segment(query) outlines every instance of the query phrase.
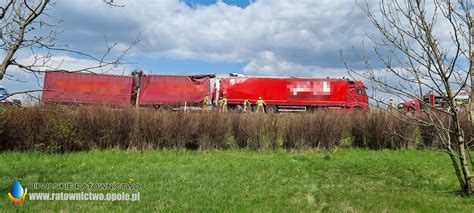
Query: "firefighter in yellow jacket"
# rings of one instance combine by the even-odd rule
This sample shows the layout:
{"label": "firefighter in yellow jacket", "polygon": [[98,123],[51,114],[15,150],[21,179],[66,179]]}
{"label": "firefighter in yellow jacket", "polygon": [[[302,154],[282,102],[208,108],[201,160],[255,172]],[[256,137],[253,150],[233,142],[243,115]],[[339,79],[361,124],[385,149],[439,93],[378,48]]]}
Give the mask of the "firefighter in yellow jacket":
{"label": "firefighter in yellow jacket", "polygon": [[217,108],[220,112],[222,109],[222,102],[223,104],[222,96],[220,97],[219,98],[217,102]]}
{"label": "firefighter in yellow jacket", "polygon": [[202,102],[202,107],[203,111],[206,111],[208,108],[209,101],[208,96],[207,94]]}
{"label": "firefighter in yellow jacket", "polygon": [[223,112],[227,112],[227,98],[224,96],[223,95],[221,101],[220,99],[220,103],[221,111]]}
{"label": "firefighter in yellow jacket", "polygon": [[389,108],[388,106],[389,110],[390,111],[391,111],[395,109],[395,104],[393,98],[390,98],[389,103]]}
{"label": "firefighter in yellow jacket", "polygon": [[264,107],[265,103],[266,104],[262,98],[263,97],[259,97],[257,101],[256,102],[257,108],[257,112],[265,112]]}
{"label": "firefighter in yellow jacket", "polygon": [[250,111],[251,103],[247,98],[243,103],[243,112],[247,112]]}

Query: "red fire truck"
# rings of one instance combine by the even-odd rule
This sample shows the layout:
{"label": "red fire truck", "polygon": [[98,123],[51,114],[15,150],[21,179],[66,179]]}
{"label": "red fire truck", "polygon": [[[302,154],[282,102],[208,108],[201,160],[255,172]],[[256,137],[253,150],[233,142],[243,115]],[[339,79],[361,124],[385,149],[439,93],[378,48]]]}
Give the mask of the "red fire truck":
{"label": "red fire truck", "polygon": [[265,108],[267,112],[309,111],[316,109],[323,109],[368,110],[368,98],[364,84],[360,81],[354,81],[347,79],[321,78],[266,77],[227,77],[216,80],[214,95],[214,102],[224,95],[227,98],[229,107],[238,109],[242,107],[244,101],[249,100],[253,105],[260,96],[267,103]]}
{"label": "red fire truck", "polygon": [[[438,93],[431,90],[430,92],[423,96],[423,102],[428,106],[436,109],[447,110],[449,106],[447,102],[446,97],[444,97]],[[400,110],[404,110],[408,112],[419,112],[424,106],[417,99],[413,99],[403,103],[398,107]],[[468,106],[469,102],[469,91],[461,91],[455,98],[455,102],[457,109],[462,110],[466,110]]]}

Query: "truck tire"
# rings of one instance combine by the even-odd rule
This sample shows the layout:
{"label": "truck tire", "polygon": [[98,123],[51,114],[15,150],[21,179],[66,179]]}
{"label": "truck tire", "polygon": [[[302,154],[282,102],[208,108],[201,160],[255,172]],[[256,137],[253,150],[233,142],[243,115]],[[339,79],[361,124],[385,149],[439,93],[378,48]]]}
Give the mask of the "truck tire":
{"label": "truck tire", "polygon": [[161,104],[160,109],[167,111],[172,111],[173,109],[174,108],[170,105],[162,105]]}
{"label": "truck tire", "polygon": [[266,112],[269,113],[277,113],[278,110],[276,106],[274,105],[267,105],[265,109]]}
{"label": "truck tire", "polygon": [[228,105],[227,109],[228,109],[229,112],[233,112],[240,111],[241,106],[239,105]]}

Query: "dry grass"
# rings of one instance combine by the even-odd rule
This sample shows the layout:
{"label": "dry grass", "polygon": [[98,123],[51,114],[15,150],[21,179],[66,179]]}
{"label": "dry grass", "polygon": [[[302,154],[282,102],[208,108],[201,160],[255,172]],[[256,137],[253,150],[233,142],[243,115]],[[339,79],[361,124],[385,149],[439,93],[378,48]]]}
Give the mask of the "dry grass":
{"label": "dry grass", "polygon": [[[416,138],[420,138],[425,147],[437,146],[431,129],[405,122],[394,114],[381,112],[359,113],[354,114],[328,111],[319,111],[301,114],[256,114],[203,112],[175,112],[150,109],[137,109],[128,107],[118,108],[111,108],[103,106],[83,106],[75,107],[53,106],[43,106],[35,108],[12,108],[0,112],[0,151],[13,150],[37,150],[45,152],[64,152],[114,148],[129,149],[198,149],[203,150],[236,148],[256,150],[301,150],[312,149],[333,150],[339,146],[345,131],[352,140],[352,146],[373,149],[399,149],[414,146]],[[461,122],[469,139],[470,140],[469,122],[466,115]],[[415,136],[418,128],[421,137]]]}
{"label": "dry grass", "polygon": [[310,114],[293,114],[282,116],[285,121],[285,148],[292,149],[302,149],[315,148],[329,150],[335,149],[340,143],[343,129],[347,124],[349,120],[345,117],[349,114],[338,113],[329,111],[320,111]]}
{"label": "dry grass", "polygon": [[[425,147],[429,147],[440,148],[442,145],[438,139],[437,131],[434,126],[429,126],[422,124],[418,124],[418,128],[420,132],[422,145]],[[457,115],[459,115],[459,121],[465,137],[464,140],[467,141],[467,145],[472,149],[474,144],[472,140],[471,124],[469,118],[469,112],[461,112]],[[449,117],[445,114],[439,113],[437,116],[440,120],[445,128],[453,128],[453,124]],[[422,115],[418,115],[418,119],[420,119],[426,122],[429,122],[429,119],[425,115],[421,114]],[[450,134],[450,138],[457,138],[452,131]]]}
{"label": "dry grass", "polygon": [[410,122],[406,121],[395,113],[391,113],[376,111],[377,112],[365,113],[357,113],[352,116],[352,137],[353,135],[352,143],[354,146],[372,149],[395,149],[408,148],[410,145],[415,143],[415,133],[416,127]]}

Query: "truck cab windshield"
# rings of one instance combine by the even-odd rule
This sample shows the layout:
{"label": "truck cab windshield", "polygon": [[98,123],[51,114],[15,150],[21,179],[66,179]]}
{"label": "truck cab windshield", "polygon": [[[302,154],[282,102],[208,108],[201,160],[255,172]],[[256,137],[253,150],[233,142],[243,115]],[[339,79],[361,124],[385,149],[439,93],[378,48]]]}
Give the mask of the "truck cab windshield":
{"label": "truck cab windshield", "polygon": [[365,96],[366,95],[365,88],[361,87],[359,87],[356,89],[356,93],[360,96]]}

